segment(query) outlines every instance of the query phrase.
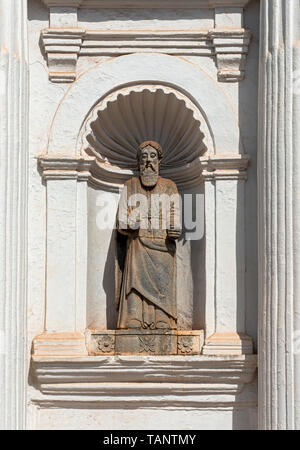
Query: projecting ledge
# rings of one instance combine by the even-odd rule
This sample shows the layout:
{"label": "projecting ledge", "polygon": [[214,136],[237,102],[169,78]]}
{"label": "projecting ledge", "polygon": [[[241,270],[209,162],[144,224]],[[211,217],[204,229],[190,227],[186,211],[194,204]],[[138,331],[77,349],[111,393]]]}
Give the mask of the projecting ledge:
{"label": "projecting ledge", "polygon": [[143,8],[158,9],[165,9],[174,8],[178,9],[212,8],[222,7],[223,8],[227,7],[242,8],[246,7],[250,0],[42,0],[45,5],[50,8],[53,7],[71,7],[85,9],[101,9],[130,8],[139,9]]}
{"label": "projecting ledge", "polygon": [[32,356],[32,372],[34,383],[40,391],[34,402],[42,406],[56,405],[71,402],[91,404],[99,402],[103,405],[113,405],[126,400],[126,404],[133,407],[152,406],[158,405],[168,407],[179,405],[183,407],[196,407],[214,404],[236,404],[236,396],[242,392],[244,385],[249,383],[253,380],[257,365],[256,355],[231,356],[94,356],[68,357]]}

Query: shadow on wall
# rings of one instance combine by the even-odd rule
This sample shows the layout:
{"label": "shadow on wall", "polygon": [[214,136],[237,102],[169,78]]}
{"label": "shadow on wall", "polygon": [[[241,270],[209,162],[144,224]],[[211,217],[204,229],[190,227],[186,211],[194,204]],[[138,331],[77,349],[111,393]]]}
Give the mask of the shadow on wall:
{"label": "shadow on wall", "polygon": [[[245,193],[243,198],[238,200],[245,202],[245,261],[246,267],[245,286],[241,286],[238,281],[237,286],[237,291],[238,299],[241,289],[245,289],[246,303],[246,308],[245,315],[246,319],[245,330],[247,334],[253,338],[254,346],[254,352],[256,352],[257,341],[258,289],[258,276],[257,272],[258,256],[257,244],[258,240],[257,223],[257,131],[258,118],[257,116],[258,106],[258,71],[259,51],[259,28],[260,6],[259,0],[252,0],[247,6],[244,13],[244,27],[250,29],[253,34],[247,60],[245,79],[239,83],[239,109],[238,114],[241,134],[246,153],[250,156],[251,162],[248,171],[248,179],[245,185]],[[238,261],[238,253],[239,249],[237,247],[237,263]]]}
{"label": "shadow on wall", "polygon": [[103,276],[103,286],[106,296],[106,317],[107,329],[116,329],[117,325],[117,320],[118,314],[115,305],[115,266],[116,244],[116,238],[117,230],[113,229],[109,245]]}
{"label": "shadow on wall", "polygon": [[[233,407],[232,416],[232,430],[258,430],[258,408],[257,403],[258,395],[257,374],[257,370],[251,383],[245,384],[241,392],[236,395],[235,402],[237,403],[237,407]],[[245,406],[240,406],[238,405],[244,402]]]}

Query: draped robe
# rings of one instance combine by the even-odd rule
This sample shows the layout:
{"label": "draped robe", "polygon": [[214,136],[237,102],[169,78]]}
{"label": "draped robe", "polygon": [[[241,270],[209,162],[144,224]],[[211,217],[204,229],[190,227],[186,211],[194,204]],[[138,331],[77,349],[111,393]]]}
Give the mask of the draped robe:
{"label": "draped robe", "polygon": [[[147,301],[167,314],[173,324],[172,328],[176,328],[177,315],[176,300],[176,245],[175,240],[181,233],[179,203],[172,201],[170,219],[169,224],[163,224],[162,218],[164,213],[162,209],[164,204],[156,204],[156,210],[151,203],[151,195],[178,196],[176,184],[170,180],[159,176],[157,183],[153,188],[145,188],[138,177],[132,178],[126,182],[120,199],[117,218],[117,247],[116,270],[116,306],[119,311],[118,328],[127,328],[127,298],[132,290],[138,293],[143,301]],[[136,231],[128,231],[129,226],[124,226],[124,216],[127,220],[133,208],[129,203],[131,195],[143,194],[147,200],[146,221],[142,222]],[[168,230],[172,230],[172,239],[168,235]],[[158,219],[154,230],[151,225]]]}

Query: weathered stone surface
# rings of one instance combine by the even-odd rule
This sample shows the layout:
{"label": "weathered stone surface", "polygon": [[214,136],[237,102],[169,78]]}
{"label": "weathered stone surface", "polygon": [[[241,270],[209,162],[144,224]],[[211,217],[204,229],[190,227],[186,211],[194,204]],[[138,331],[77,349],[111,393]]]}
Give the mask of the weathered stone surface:
{"label": "weathered stone surface", "polygon": [[86,339],[87,348],[90,355],[115,355],[115,330],[107,330],[103,331],[90,332],[88,333]]}
{"label": "weathered stone surface", "polygon": [[204,334],[203,330],[195,330],[179,331],[178,329],[177,336],[177,353],[183,355],[193,355],[200,354],[202,350],[204,338]]}
{"label": "weathered stone surface", "polygon": [[117,330],[116,335],[116,354],[124,355],[128,354],[143,355],[168,355],[177,354],[177,334],[175,330],[155,330],[151,331],[143,330]]}
{"label": "weathered stone surface", "polygon": [[[126,182],[121,197],[117,215],[116,295],[116,306],[119,312],[118,329],[177,329],[176,281],[176,247],[175,240],[181,236],[181,228],[179,204],[179,196],[175,182],[159,176],[159,168],[163,155],[163,150],[158,143],[151,141],[145,141],[139,145],[137,155],[140,177],[135,177]],[[166,340],[161,341],[162,349],[158,350],[158,340],[139,338],[145,352],[152,351],[161,354],[172,353]]]}
{"label": "weathered stone surface", "polygon": [[204,334],[203,330],[189,330],[185,331],[171,330],[108,330],[106,331],[96,331],[90,332],[87,338],[87,344],[90,355],[101,355],[105,356],[118,355],[183,355],[188,356],[200,354],[203,346],[203,338]]}

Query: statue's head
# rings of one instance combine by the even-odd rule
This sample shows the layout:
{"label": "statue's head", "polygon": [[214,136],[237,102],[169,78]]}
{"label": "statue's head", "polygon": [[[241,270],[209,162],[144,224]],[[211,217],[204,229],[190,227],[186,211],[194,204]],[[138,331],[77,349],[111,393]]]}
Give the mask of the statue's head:
{"label": "statue's head", "polygon": [[153,141],[145,141],[138,146],[137,156],[140,173],[140,176],[142,184],[147,187],[153,187],[156,185],[159,173],[159,168],[160,162],[162,158],[162,148],[157,142]]}

